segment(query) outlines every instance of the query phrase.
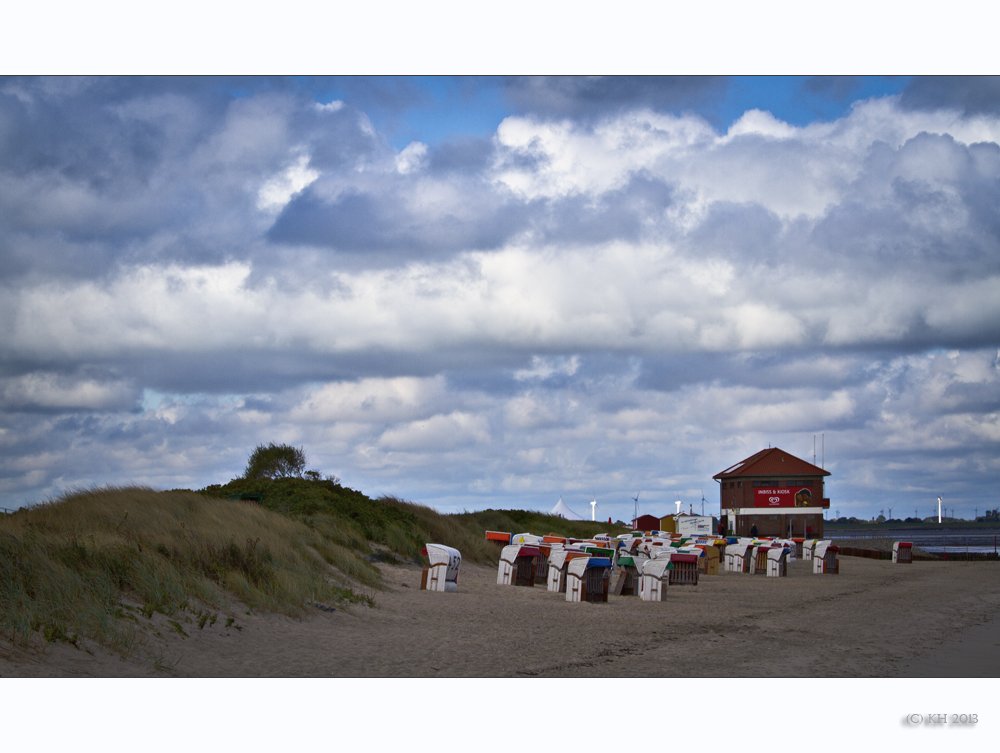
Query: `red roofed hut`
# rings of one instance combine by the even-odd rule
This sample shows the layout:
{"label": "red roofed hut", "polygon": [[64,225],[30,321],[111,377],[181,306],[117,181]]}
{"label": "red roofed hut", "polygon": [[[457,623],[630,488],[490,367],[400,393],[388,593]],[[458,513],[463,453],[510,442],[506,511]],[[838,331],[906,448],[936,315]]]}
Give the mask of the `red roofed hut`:
{"label": "red roofed hut", "polygon": [[721,514],[728,520],[728,529],[738,536],[750,536],[752,528],[756,526],[758,536],[809,538],[823,538],[823,509],[829,509],[830,500],[824,496],[824,478],[831,473],[778,448],[770,448],[760,451],[712,477],[720,483]]}

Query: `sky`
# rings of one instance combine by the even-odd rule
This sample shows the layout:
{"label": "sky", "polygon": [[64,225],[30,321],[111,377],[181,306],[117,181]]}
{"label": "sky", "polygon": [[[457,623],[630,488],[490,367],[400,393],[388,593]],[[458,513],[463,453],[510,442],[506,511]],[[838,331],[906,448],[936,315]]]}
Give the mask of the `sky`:
{"label": "sky", "polygon": [[11,509],[105,483],[195,489],[237,477],[259,442],[302,446],[310,466],[372,496],[392,494],[448,512],[492,508],[550,509],[560,498],[579,513],[630,520],[636,493],[642,513],[667,514],[676,501],[718,513],[719,489],[712,476],[770,444],[810,461],[825,464],[832,515],[936,514],[937,499],[967,518],[1000,504],[1000,79],[985,77],[620,77],[216,77],[9,78],[0,80],[0,507]]}

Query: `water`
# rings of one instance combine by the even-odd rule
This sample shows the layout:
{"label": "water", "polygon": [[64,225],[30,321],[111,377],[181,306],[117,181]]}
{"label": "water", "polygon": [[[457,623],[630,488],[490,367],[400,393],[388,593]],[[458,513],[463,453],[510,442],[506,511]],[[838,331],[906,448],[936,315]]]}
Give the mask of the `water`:
{"label": "water", "polygon": [[[875,529],[876,538],[911,542],[916,546],[928,552],[939,553],[950,552],[991,553],[995,551],[995,542],[1000,540],[1000,532],[995,529],[920,529],[916,530],[898,529]],[[826,534],[831,538],[856,539],[858,540],[872,539],[872,529],[856,529],[843,531],[830,530]]]}

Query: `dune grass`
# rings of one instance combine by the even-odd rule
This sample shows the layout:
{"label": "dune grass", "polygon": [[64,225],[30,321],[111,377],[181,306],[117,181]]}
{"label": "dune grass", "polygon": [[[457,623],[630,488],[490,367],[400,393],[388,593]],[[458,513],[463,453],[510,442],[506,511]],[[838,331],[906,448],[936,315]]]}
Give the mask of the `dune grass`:
{"label": "dune grass", "polygon": [[[170,615],[198,604],[223,608],[236,600],[248,606],[300,617],[308,601],[363,600],[346,585],[353,581],[377,587],[378,569],[300,522],[253,505],[213,499],[191,492],[159,492],[139,487],[95,489],[66,495],[53,501],[0,518],[0,630],[14,640],[28,640],[32,634],[77,643],[84,638],[127,651],[135,642],[135,619],[129,619],[130,604],[148,618],[154,611]],[[338,580],[327,565],[334,565],[344,576]]]}

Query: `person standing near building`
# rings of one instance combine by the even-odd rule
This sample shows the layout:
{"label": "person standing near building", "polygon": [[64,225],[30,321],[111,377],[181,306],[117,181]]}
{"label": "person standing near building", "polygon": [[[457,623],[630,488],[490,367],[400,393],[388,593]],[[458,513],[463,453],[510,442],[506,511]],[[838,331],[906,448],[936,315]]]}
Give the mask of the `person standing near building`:
{"label": "person standing near building", "polygon": [[758,534],[758,530],[756,525],[755,522],[752,526],[752,527],[750,532],[752,537],[756,538]]}

